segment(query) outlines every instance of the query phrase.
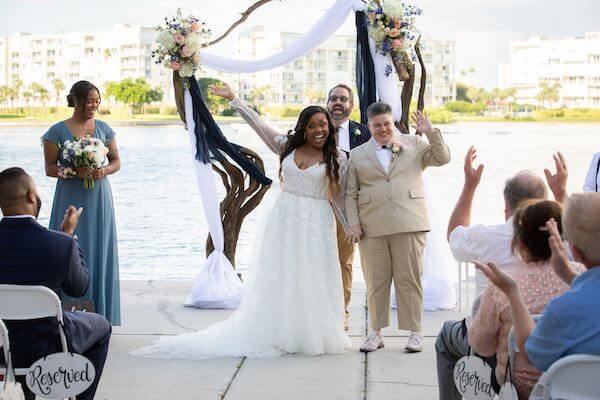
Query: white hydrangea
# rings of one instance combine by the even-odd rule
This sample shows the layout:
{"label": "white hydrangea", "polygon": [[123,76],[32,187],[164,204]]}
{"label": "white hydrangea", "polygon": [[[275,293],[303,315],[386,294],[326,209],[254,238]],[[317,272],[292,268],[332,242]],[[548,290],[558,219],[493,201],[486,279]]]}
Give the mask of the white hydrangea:
{"label": "white hydrangea", "polygon": [[187,63],[183,63],[178,71],[180,76],[184,78],[186,77],[190,77],[193,75],[194,71],[193,67],[189,64]]}
{"label": "white hydrangea", "polygon": [[185,42],[185,46],[186,46],[192,50],[192,52],[196,52],[200,50],[201,47],[199,37],[197,34],[191,34],[186,38]]}
{"label": "white hydrangea", "polygon": [[382,30],[374,28],[370,28],[369,30],[369,34],[373,39],[376,42],[380,42],[384,40],[386,36],[385,32]]}
{"label": "white hydrangea", "polygon": [[174,37],[172,33],[166,30],[161,30],[157,38],[157,42],[158,44],[166,49],[170,49],[174,48],[176,43]]}
{"label": "white hydrangea", "polygon": [[402,2],[397,0],[386,0],[383,4],[383,11],[388,17],[402,19],[404,15],[404,8]]}

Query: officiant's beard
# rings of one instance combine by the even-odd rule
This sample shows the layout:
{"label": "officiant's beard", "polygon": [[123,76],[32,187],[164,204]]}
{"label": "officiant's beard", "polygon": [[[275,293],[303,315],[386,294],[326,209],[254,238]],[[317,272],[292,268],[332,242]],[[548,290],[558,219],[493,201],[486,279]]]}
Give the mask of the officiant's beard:
{"label": "officiant's beard", "polygon": [[352,110],[350,107],[346,108],[342,106],[341,107],[341,112],[339,112],[339,107],[334,107],[330,110],[328,110],[333,120],[338,121],[342,121],[349,118],[350,115]]}

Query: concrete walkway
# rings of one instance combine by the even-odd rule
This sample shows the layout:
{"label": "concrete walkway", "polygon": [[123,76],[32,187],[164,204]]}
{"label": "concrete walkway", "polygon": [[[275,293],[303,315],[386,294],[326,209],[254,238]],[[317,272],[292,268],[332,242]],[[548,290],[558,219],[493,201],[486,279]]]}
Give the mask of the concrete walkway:
{"label": "concrete walkway", "polygon": [[96,399],[115,399],[173,400],[195,399],[200,400],[302,399],[337,400],[438,399],[434,344],[436,335],[443,321],[461,317],[456,311],[426,312],[424,318],[425,349],[422,353],[408,354],[403,351],[408,333],[389,328],[384,331],[386,348],[367,355],[359,352],[358,347],[367,332],[365,283],[355,282],[350,312],[350,334],[354,348],[346,354],[308,357],[294,355],[273,359],[226,358],[200,361],[154,360],[135,358],[128,353],[152,342],[162,335],[173,335],[202,329],[229,316],[230,310],[200,310],[182,307],[192,286],[192,282],[140,281],[122,281],[123,326],[114,329],[109,356]]}

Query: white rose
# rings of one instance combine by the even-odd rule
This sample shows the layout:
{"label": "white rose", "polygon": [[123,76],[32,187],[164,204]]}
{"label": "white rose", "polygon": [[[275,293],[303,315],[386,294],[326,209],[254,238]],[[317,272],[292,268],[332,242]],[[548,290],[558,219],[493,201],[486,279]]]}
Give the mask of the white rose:
{"label": "white rose", "polygon": [[81,156],[83,152],[82,149],[78,148],[76,149],[75,150],[75,156],[77,156],[77,157]]}
{"label": "white rose", "polygon": [[384,14],[391,18],[395,18],[402,19],[404,15],[404,10],[402,2],[397,0],[386,0],[383,5],[383,10]]}
{"label": "white rose", "polygon": [[200,42],[197,34],[191,34],[186,38],[185,43],[184,45],[188,47],[192,52],[196,52],[200,50]]}
{"label": "white rose", "polygon": [[184,78],[186,77],[190,77],[193,75],[194,71],[193,67],[189,64],[187,63],[183,63],[181,66],[180,70],[178,71],[180,76]]}
{"label": "white rose", "polygon": [[380,42],[384,40],[386,36],[385,32],[381,30],[372,28],[370,29],[369,30],[369,34],[373,39],[376,42]]}
{"label": "white rose", "polygon": [[159,34],[157,39],[157,43],[162,46],[166,49],[171,49],[176,46],[175,45],[176,43],[174,37],[171,32],[170,32],[166,30],[162,30]]}

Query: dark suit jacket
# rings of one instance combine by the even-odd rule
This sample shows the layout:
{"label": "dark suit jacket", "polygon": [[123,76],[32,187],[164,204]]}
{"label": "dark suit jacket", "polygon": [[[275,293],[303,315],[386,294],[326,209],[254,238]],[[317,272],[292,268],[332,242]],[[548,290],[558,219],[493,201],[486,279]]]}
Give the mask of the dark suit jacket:
{"label": "dark suit jacket", "polygon": [[[45,286],[56,292],[59,296],[63,293],[73,297],[79,297],[85,294],[89,284],[89,275],[75,238],[64,233],[50,230],[40,225],[32,218],[3,218],[0,222],[0,284],[38,285]],[[55,318],[46,318],[33,321],[5,321],[8,329],[14,363],[17,367],[23,365],[28,366],[42,355],[56,351],[58,340],[58,326]],[[64,313],[64,319],[68,317],[68,313]]]}
{"label": "dark suit jacket", "polygon": [[[349,140],[351,150],[360,145],[367,142],[371,138],[371,134],[368,126],[351,120],[349,122],[349,126],[350,142]],[[357,128],[361,133],[360,135],[355,134]]]}

